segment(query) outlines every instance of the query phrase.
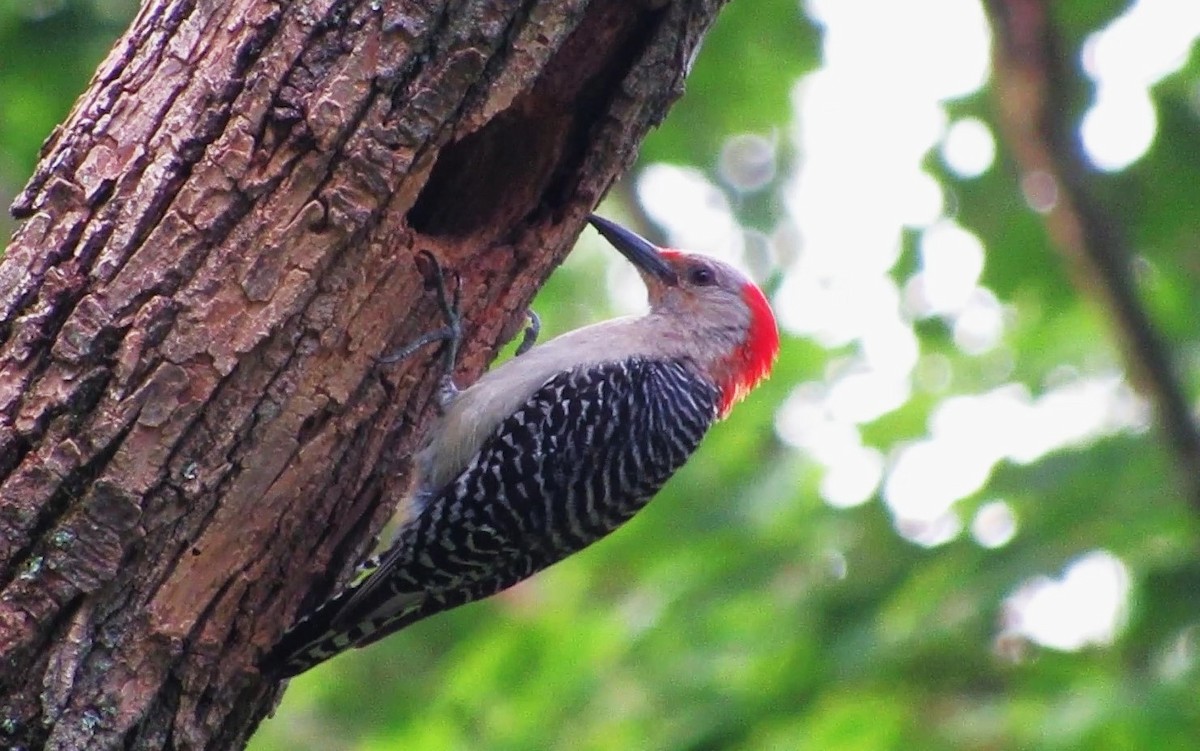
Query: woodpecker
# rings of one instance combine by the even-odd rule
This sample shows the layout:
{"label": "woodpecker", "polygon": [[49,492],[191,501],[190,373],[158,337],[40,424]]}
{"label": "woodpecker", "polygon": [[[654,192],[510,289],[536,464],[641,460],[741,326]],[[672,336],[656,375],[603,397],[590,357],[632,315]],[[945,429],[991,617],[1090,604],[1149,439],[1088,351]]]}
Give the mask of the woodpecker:
{"label": "woodpecker", "polygon": [[[703,255],[659,248],[622,226],[594,215],[588,221],[638,269],[648,291],[649,313],[597,323],[556,337],[495,368],[460,392],[445,374],[443,412],[415,457],[416,488],[409,520],[401,525],[389,550],[368,562],[354,583],[296,623],[262,661],[263,671],[278,678],[294,676],[349,648],[364,646],[426,617],[495,594],[601,539],[632,517],[689,458],[709,428],[768,375],[779,352],[776,318],[760,288],[733,267]],[[443,286],[438,284],[444,309],[451,315]]]}

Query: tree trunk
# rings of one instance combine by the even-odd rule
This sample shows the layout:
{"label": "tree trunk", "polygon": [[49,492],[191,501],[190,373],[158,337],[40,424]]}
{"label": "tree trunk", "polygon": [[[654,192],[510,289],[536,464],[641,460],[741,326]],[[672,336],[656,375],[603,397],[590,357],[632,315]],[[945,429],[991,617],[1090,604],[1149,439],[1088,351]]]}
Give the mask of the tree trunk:
{"label": "tree trunk", "polygon": [[21,219],[0,272],[0,747],[71,749],[239,748],[279,694],[253,666],[302,607],[328,594],[357,561],[405,491],[412,447],[429,417],[439,370],[433,347],[396,366],[379,366],[374,358],[441,324],[435,299],[424,290],[413,253],[426,248],[462,277],[465,335],[458,380],[469,382],[517,327],[534,290],[570,248],[586,213],[633,158],[639,141],[680,92],[686,66],[723,0],[311,0],[149,0],[66,121],[47,141],[41,164],[12,211]]}

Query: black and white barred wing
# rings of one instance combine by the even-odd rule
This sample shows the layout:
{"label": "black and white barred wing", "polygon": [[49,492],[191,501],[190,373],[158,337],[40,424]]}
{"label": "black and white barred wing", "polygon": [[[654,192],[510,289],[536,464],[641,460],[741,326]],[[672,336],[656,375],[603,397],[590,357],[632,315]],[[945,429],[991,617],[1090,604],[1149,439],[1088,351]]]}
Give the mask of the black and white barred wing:
{"label": "black and white barred wing", "polygon": [[373,572],[298,624],[274,653],[285,653],[286,674],[295,674],[351,646],[363,646],[428,615],[494,594],[602,538],[635,514],[689,457],[717,416],[718,389],[685,363],[635,359],[576,369],[551,378],[519,409],[501,423],[458,477],[430,498],[415,517],[405,524]]}

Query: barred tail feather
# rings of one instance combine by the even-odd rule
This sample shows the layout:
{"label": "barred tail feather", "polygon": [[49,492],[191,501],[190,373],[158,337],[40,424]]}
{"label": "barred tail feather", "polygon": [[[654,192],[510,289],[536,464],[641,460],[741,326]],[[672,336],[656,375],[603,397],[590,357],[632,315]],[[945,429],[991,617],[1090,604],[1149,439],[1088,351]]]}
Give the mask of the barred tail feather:
{"label": "barred tail feather", "polygon": [[338,613],[353,593],[348,589],[309,613],[290,628],[260,663],[261,670],[278,678],[288,678],[303,672],[349,647],[349,635],[334,627],[333,623]]}
{"label": "barred tail feather", "polygon": [[350,648],[365,646],[423,617],[421,610],[422,599],[411,594],[400,596],[385,590],[378,591],[387,599],[375,597],[376,603],[364,602],[360,597],[359,587],[353,585],[309,613],[290,628],[259,664],[263,672],[281,679],[298,675]]}

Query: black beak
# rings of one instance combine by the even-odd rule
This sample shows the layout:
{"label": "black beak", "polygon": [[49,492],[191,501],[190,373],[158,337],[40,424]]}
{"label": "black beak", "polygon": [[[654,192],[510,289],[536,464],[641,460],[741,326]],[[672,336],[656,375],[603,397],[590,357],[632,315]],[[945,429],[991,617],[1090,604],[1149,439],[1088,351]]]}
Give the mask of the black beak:
{"label": "black beak", "polygon": [[678,284],[678,278],[673,268],[664,260],[656,246],[632,231],[604,218],[592,214],[587,217],[590,224],[639,270],[656,278],[664,284],[674,286]]}

